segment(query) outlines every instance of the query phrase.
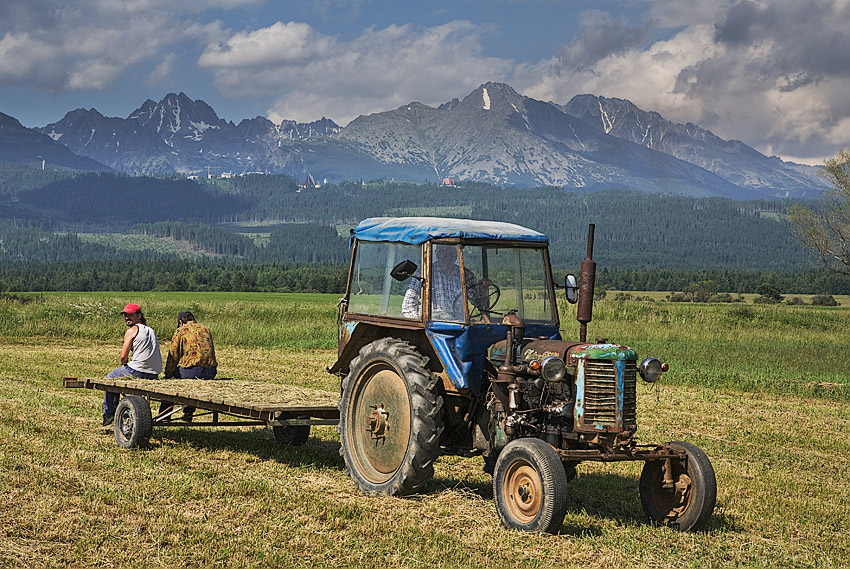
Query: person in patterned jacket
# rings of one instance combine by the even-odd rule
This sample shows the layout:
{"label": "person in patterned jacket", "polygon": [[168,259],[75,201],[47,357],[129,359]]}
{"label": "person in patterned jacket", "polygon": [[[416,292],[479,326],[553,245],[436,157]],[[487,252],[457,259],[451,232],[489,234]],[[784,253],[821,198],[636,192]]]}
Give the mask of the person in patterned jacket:
{"label": "person in patterned jacket", "polygon": [[[195,320],[195,316],[190,311],[183,311],[178,316],[178,326],[172,338],[164,371],[164,378],[186,378],[213,379],[217,372],[217,363],[212,335],[208,328]],[[181,420],[191,422],[195,409],[186,405]],[[159,412],[170,410],[170,405]]]}

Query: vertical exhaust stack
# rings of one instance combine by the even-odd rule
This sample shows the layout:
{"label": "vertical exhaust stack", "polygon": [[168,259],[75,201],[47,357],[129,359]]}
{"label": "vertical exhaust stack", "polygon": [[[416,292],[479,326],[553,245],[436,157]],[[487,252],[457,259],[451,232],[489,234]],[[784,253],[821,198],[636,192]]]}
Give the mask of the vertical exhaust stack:
{"label": "vertical exhaust stack", "polygon": [[586,257],[581,263],[580,272],[579,295],[576,318],[580,324],[580,342],[586,342],[587,330],[587,325],[592,319],[592,313],[595,279],[595,275],[596,263],[592,259],[594,239],[595,224],[589,224]]}

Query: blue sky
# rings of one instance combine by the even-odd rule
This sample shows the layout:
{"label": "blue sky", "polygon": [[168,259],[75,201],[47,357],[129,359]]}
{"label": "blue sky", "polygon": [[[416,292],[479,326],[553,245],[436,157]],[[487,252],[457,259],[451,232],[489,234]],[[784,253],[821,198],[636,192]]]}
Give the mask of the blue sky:
{"label": "blue sky", "polygon": [[94,108],[108,116],[126,117],[147,99],[159,100],[172,91],[208,102],[222,118],[236,122],[262,114],[277,123],[286,118],[304,123],[327,116],[343,126],[358,115],[393,109],[413,101],[433,105],[464,96],[486,81],[504,81],[526,96],[563,104],[579,93],[623,98],[674,121],[695,123],[726,139],[739,139],[769,155],[816,164],[850,143],[850,0],[630,0],[608,1],[560,0],[323,0],[296,2],[277,0],[4,0],[0,4],[0,110],[31,127],[58,121],[71,109]]}

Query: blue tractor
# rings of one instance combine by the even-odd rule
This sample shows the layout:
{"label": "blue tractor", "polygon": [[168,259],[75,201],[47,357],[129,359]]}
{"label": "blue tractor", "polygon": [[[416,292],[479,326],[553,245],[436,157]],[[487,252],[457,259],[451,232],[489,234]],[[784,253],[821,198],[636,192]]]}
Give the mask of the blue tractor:
{"label": "blue tractor", "polygon": [[351,259],[345,296],[340,302],[338,359],[329,370],[341,377],[339,436],[347,471],[359,489],[368,494],[405,495],[418,492],[432,478],[434,461],[442,454],[482,455],[485,469],[492,474],[495,503],[502,523],[509,528],[553,533],[560,529],[567,510],[567,487],[581,461],[645,461],[638,488],[644,510],[651,521],[685,531],[700,528],[711,517],[717,496],[713,467],[704,452],[688,442],[643,445],[636,443],[636,380],[657,381],[668,366],[652,356],[639,361],[634,349],[618,344],[586,341],[587,324],[591,320],[595,269],[592,224],[579,279],[566,274],[563,286],[568,302],[578,302],[579,340],[562,339],[546,235],[511,223],[423,217],[367,218],[351,232]]}

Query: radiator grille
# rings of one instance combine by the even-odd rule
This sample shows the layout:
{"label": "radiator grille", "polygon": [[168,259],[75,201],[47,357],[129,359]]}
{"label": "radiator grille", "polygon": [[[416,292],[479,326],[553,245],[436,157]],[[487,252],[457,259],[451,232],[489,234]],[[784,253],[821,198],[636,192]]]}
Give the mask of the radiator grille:
{"label": "radiator grille", "polygon": [[[585,399],[584,404],[584,423],[596,425],[617,426],[617,381],[615,363],[611,360],[595,360],[591,359],[585,361],[584,388]],[[636,424],[636,385],[637,369],[634,361],[627,361],[625,367],[622,419],[622,427]]]}

